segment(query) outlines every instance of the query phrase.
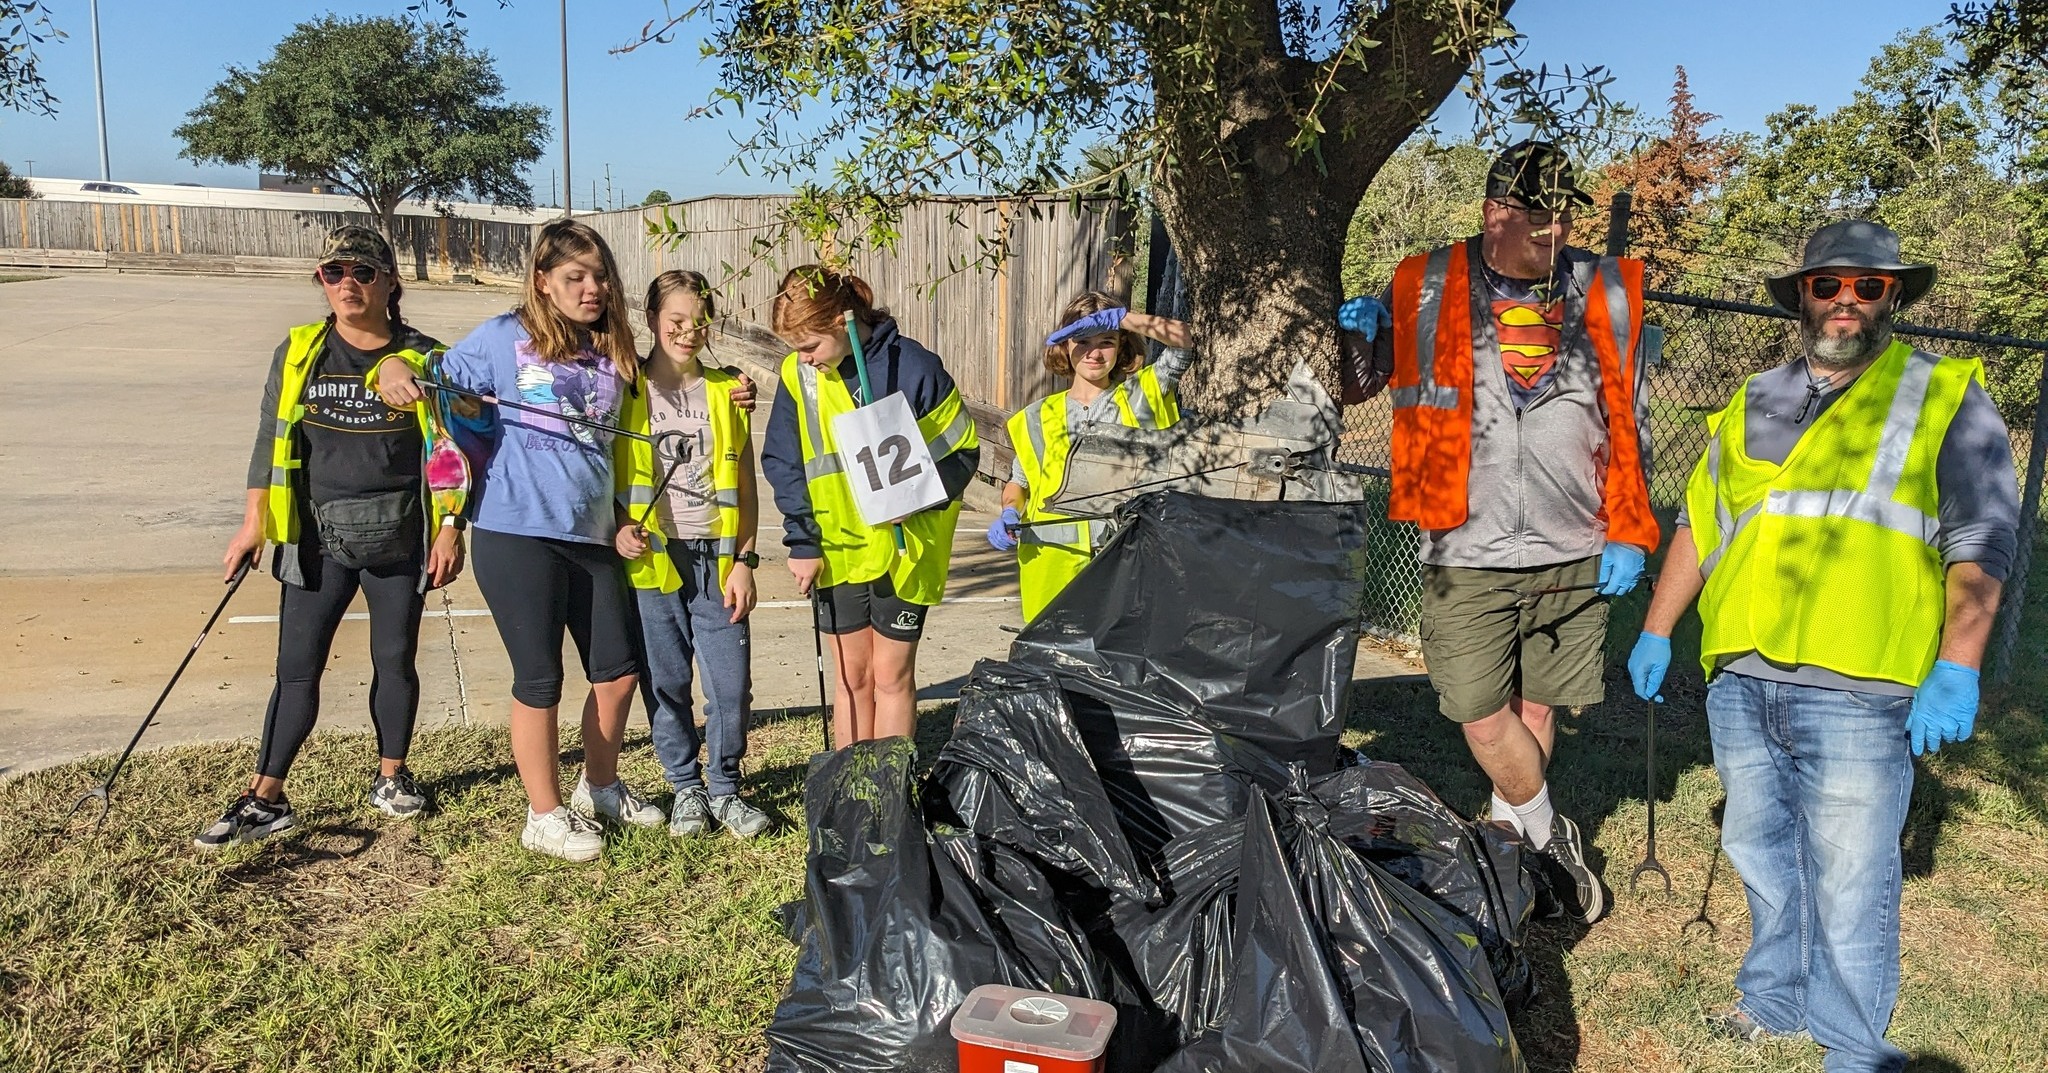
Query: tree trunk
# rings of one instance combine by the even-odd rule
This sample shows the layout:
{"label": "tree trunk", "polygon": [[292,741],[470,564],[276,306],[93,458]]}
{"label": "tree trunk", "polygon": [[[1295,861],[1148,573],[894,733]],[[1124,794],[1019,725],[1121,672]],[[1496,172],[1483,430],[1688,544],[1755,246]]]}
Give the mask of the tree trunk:
{"label": "tree trunk", "polygon": [[1296,363],[1306,361],[1333,396],[1337,396],[1335,310],[1342,300],[1340,273],[1348,227],[1359,200],[1351,182],[1312,181],[1312,176],[1290,174],[1280,181],[1239,184],[1218,172],[1213,181],[1185,175],[1160,193],[1159,210],[1186,280],[1190,324],[1199,358],[1184,377],[1179,393],[1193,411],[1218,418],[1247,417],[1279,395]]}

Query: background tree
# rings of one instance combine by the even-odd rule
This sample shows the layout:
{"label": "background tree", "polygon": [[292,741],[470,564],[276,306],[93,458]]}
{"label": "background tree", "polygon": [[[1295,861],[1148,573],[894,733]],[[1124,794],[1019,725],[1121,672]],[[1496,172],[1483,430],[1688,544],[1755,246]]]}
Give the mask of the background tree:
{"label": "background tree", "polygon": [[[1019,0],[996,4],[877,0],[699,0],[680,15],[648,26],[631,46],[670,39],[690,22],[708,22],[703,53],[721,63],[721,86],[711,107],[741,107],[759,126],[742,151],[755,172],[786,179],[828,173],[830,185],[806,188],[791,218],[818,220],[819,238],[850,220],[867,223],[866,236],[886,240],[895,209],[909,199],[950,188],[1001,194],[1082,194],[1141,179],[1183,264],[1195,337],[1204,355],[1182,387],[1196,407],[1210,413],[1252,411],[1277,392],[1295,358],[1307,359],[1332,384],[1336,342],[1331,313],[1342,298],[1341,270],[1352,213],[1379,168],[1464,79],[1475,96],[1504,102],[1487,115],[1545,125],[1598,99],[1599,72],[1531,72],[1501,52],[1492,68],[1479,62],[1488,49],[1515,41],[1504,17],[1513,0],[1368,0],[1331,6],[1296,0]],[[1114,145],[1123,159],[1086,179],[1072,176],[1080,147]]]}
{"label": "background tree", "polygon": [[1343,277],[1346,295],[1380,294],[1389,283],[1399,259],[1471,235],[1480,230],[1486,171],[1494,153],[1487,147],[1471,143],[1445,145],[1434,138],[1421,135],[1396,151],[1379,170],[1363,197],[1350,223]]}
{"label": "background tree", "polygon": [[0,198],[19,199],[32,199],[39,196],[26,178],[14,174],[4,161],[0,161]]}
{"label": "background tree", "polygon": [[[1706,217],[1714,197],[1741,155],[1741,148],[1731,136],[1704,134],[1704,128],[1720,117],[1697,108],[1683,65],[1676,69],[1669,112],[1657,137],[1641,150],[1608,164],[1591,184],[1596,200],[1605,203],[1616,191],[1631,192],[1630,253],[1645,260],[1647,285],[1662,289],[1679,289],[1687,272],[1702,261],[1698,249],[1707,235]],[[1586,248],[1604,249],[1609,218],[1595,211],[1575,236]]]}
{"label": "background tree", "polygon": [[671,196],[666,190],[659,188],[653,188],[646,196],[640,204],[644,206],[657,206],[667,204],[673,200]]}
{"label": "background tree", "polygon": [[546,143],[548,111],[539,105],[501,103],[504,86],[487,51],[469,49],[458,29],[395,18],[338,19],[330,16],[298,25],[277,47],[272,57],[253,71],[234,68],[175,132],[187,144],[182,155],[196,161],[248,166],[323,182],[363,200],[389,234],[395,209],[407,199],[451,200],[461,196],[524,208],[532,207],[532,190],[520,171],[540,155]]}

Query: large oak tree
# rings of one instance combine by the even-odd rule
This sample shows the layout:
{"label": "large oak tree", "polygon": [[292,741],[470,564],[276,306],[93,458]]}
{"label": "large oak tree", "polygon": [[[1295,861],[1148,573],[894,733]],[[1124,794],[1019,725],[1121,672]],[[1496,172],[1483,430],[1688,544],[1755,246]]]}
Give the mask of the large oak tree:
{"label": "large oak tree", "polygon": [[248,166],[324,182],[361,199],[390,232],[392,214],[404,200],[449,200],[461,196],[524,208],[532,206],[532,191],[522,172],[546,147],[548,110],[538,105],[503,102],[504,86],[488,53],[468,47],[459,30],[422,21],[393,18],[340,19],[330,16],[298,25],[255,70],[233,68],[175,132],[187,145],[182,155],[196,161]]}
{"label": "large oak tree", "polygon": [[[1515,37],[1504,18],[1513,0],[1356,0],[1338,5],[1277,0],[700,0],[686,11],[646,27],[632,47],[705,26],[704,53],[721,64],[721,87],[712,108],[736,108],[760,124],[740,155],[752,168],[796,180],[823,173],[792,218],[817,221],[865,220],[885,237],[891,209],[909,198],[946,189],[995,194],[1082,193],[1142,184],[1181,259],[1201,357],[1182,393],[1207,413],[1245,413],[1276,393],[1296,359],[1306,359],[1329,381],[1337,352],[1331,314],[1343,296],[1339,276],[1348,223],[1380,165],[1466,80],[1498,117],[1542,125],[1584,107],[1603,83],[1595,75],[1489,68],[1482,56]],[[1091,152],[1086,179],[1074,178],[1089,147],[1109,150],[1114,164]]]}

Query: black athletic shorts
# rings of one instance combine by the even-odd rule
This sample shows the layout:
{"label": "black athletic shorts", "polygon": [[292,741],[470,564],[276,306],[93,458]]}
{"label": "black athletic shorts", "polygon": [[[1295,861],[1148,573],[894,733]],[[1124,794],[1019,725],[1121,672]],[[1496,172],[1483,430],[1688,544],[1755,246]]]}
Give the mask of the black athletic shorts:
{"label": "black athletic shorts", "polygon": [[825,634],[840,635],[854,633],[870,627],[879,635],[902,642],[917,642],[921,637],[929,607],[909,602],[898,596],[887,574],[870,582],[841,584],[820,589],[814,605],[818,629]]}

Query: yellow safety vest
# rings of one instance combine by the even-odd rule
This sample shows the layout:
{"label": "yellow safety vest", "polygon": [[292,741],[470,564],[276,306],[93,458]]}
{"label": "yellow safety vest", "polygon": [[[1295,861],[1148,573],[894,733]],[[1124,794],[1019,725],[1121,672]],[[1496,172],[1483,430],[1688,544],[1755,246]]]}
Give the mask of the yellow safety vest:
{"label": "yellow safety vest", "polygon": [[[1106,520],[1063,522],[1066,516],[1051,510],[1047,504],[1063,487],[1070,443],[1066,420],[1067,392],[1060,392],[1013,414],[1007,425],[1010,440],[1028,483],[1023,527],[1018,536],[1020,592],[1024,620],[1029,623],[1083,570],[1107,530]],[[1149,366],[1111,388],[1121,424],[1134,428],[1165,428],[1179,420],[1176,394],[1161,387],[1155,367]]]}
{"label": "yellow safety vest", "polygon": [[[831,431],[834,417],[856,409],[849,386],[836,369],[820,370],[805,364],[792,352],[784,361],[781,372],[782,390],[799,407],[799,430],[808,497],[820,536],[823,565],[815,584],[822,586],[864,583],[888,575],[898,596],[911,603],[932,607],[943,598],[960,504],[956,501],[912,515],[901,522],[906,547],[899,555],[891,526],[871,527],[862,522]],[[916,420],[935,462],[959,450],[980,446],[974,424],[955,388],[932,411]]]}
{"label": "yellow safety vest", "polygon": [[[731,570],[740,540],[740,459],[750,437],[750,416],[730,401],[739,378],[708,365],[703,370],[712,442],[712,477],[716,519],[715,538],[721,591]],[[648,535],[649,550],[627,564],[627,576],[634,587],[670,593],[679,590],[683,580],[666,548],[666,538],[653,497],[661,474],[657,472],[652,444],[623,436],[614,438],[614,469],[619,501],[634,519],[640,520]],[[643,435],[652,434],[647,381],[643,371],[620,410],[621,427]]]}
{"label": "yellow safety vest", "polygon": [[1708,421],[1710,446],[1690,477],[1685,500],[1705,582],[1700,601],[1703,669],[1711,675],[1722,660],[1753,651],[1779,664],[1815,666],[1845,675],[1919,686],[1937,658],[1945,612],[1943,561],[1935,542],[1939,524],[1936,464],[1943,440],[1972,380],[1982,383],[1982,362],[1933,356],[1896,341],[1804,433],[1782,466],[1751,459],[1745,449],[1746,387]]}
{"label": "yellow safety vest", "polygon": [[[264,518],[264,537],[273,543],[288,544],[299,541],[299,515],[295,498],[298,493],[293,475],[305,463],[298,455],[297,423],[304,417],[303,391],[326,336],[328,324],[324,321],[291,328],[282,374],[274,427],[271,474]],[[432,492],[423,477],[423,498],[427,508],[428,538],[438,531],[442,515],[461,509],[461,495],[447,502]],[[426,377],[446,347],[436,347],[426,354],[407,349],[389,355],[402,358],[418,377]],[[433,447],[436,432],[431,399],[424,399],[413,407],[425,449]]]}

